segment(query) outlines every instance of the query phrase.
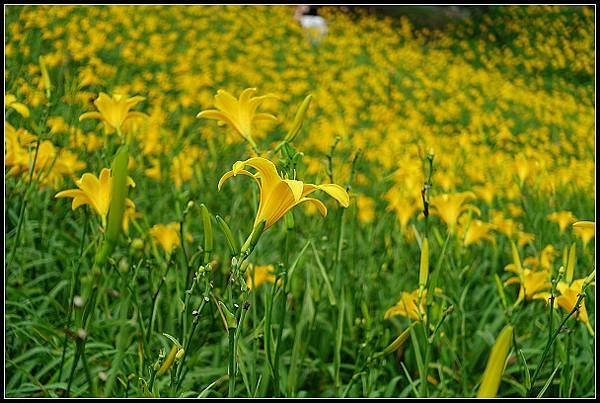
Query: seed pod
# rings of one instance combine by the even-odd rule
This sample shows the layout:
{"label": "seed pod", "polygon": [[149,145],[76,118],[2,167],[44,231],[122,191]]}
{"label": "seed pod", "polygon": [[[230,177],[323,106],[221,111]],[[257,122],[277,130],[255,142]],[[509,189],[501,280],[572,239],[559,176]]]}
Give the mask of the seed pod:
{"label": "seed pod", "polygon": [[506,359],[510,349],[512,342],[513,327],[511,325],[507,325],[501,332],[497,338],[495,343],[491,351],[482,379],[481,384],[477,393],[477,398],[491,398],[496,397],[504,370]]}

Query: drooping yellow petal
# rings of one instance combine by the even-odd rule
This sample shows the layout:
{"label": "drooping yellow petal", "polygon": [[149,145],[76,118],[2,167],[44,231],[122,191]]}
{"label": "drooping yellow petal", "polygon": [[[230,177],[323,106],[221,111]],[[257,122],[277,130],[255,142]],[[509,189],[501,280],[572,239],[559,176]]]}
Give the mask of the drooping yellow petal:
{"label": "drooping yellow petal", "polygon": [[9,106],[12,108],[25,118],[28,118],[30,114],[29,111],[29,109],[23,104],[18,102],[14,102]]}
{"label": "drooping yellow petal", "polygon": [[254,179],[259,183],[255,176],[246,170],[240,169],[241,170],[233,171],[233,170],[226,173],[220,178],[218,185],[218,190],[220,191],[222,186],[226,180],[227,181],[230,178],[237,175],[238,174],[240,174],[252,177]]}
{"label": "drooping yellow petal", "polygon": [[80,115],[79,120],[80,121],[88,119],[94,119],[103,120],[103,116],[98,112],[94,111],[90,112],[87,112]]}
{"label": "drooping yellow petal", "polygon": [[571,225],[575,228],[578,228],[595,229],[595,222],[593,221],[578,221],[574,223]]}
{"label": "drooping yellow petal", "polygon": [[319,211],[322,216],[326,216],[327,214],[327,209],[325,205],[319,200],[314,198],[304,197],[297,203],[299,204],[305,202],[309,202],[315,206]]}

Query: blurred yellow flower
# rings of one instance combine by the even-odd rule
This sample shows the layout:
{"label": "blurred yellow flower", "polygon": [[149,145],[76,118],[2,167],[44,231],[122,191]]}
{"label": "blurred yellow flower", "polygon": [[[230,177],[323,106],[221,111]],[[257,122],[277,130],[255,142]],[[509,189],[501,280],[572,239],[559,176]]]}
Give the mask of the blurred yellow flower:
{"label": "blurred yellow flower", "polygon": [[203,111],[197,114],[197,118],[217,119],[220,124],[226,123],[256,149],[256,145],[252,136],[252,125],[255,121],[264,120],[277,120],[277,118],[271,114],[267,113],[257,113],[256,111],[259,105],[267,99],[277,97],[271,94],[258,97],[251,97],[256,92],[256,88],[247,88],[240,95],[239,100],[234,97],[228,92],[221,89],[216,92],[214,105],[218,109],[211,109]]}
{"label": "blurred yellow flower", "polygon": [[552,266],[552,263],[556,254],[556,252],[555,248],[551,245],[547,245],[542,251],[540,255],[540,265],[542,269],[546,270],[550,270]]}
{"label": "blurred yellow flower", "polygon": [[25,118],[28,118],[30,114],[29,109],[25,105],[21,103],[16,101],[16,97],[14,95],[10,94],[5,94],[5,108],[12,108]]}
{"label": "blurred yellow flower", "polygon": [[595,223],[592,221],[579,221],[574,223],[573,224],[573,230],[576,236],[582,239],[584,246],[584,248],[595,235]]}
{"label": "blurred yellow flower", "polygon": [[248,269],[246,273],[246,282],[249,290],[257,288],[261,285],[266,282],[274,283],[276,278],[276,277],[273,265],[264,265],[258,266],[252,265]]}
{"label": "blurred yellow flower", "polygon": [[[575,307],[578,297],[581,292],[586,279],[582,278],[571,282],[570,284],[562,281],[557,284],[557,289],[561,294],[556,299],[556,303],[566,311],[569,312]],[[590,323],[585,305],[585,301],[582,299],[577,316],[585,325],[591,335],[595,335]]]}
{"label": "blurred yellow flower", "polygon": [[525,245],[529,242],[531,242],[535,240],[535,235],[531,233],[528,233],[523,231],[519,231],[517,235],[517,243],[519,247],[523,247]]}
{"label": "blurred yellow flower", "polygon": [[[270,161],[261,157],[255,157],[244,161],[238,161],[233,165],[233,169],[222,176],[218,184],[219,191],[224,182],[233,176],[240,174],[252,177],[259,187],[260,193],[259,207],[254,224],[255,228],[263,219],[265,223],[264,231],[269,228],[295,206],[303,202],[309,202],[316,206],[323,216],[327,215],[327,210],[324,204],[317,199],[305,197],[317,190],[321,190],[328,194],[336,200],[344,207],[349,207],[349,197],[345,189],[335,184],[324,184],[320,185],[306,184],[299,180],[281,179],[274,164]],[[249,166],[257,170],[256,175],[244,170],[245,166]]]}
{"label": "blurred yellow flower", "polygon": [[403,291],[401,294],[400,300],[392,307],[387,310],[384,315],[384,319],[387,319],[392,316],[398,315],[411,318],[416,321],[418,321],[425,318],[425,313],[424,304],[426,299],[427,289],[423,290],[418,307],[417,305],[419,289],[409,292]]}
{"label": "blurred yellow flower", "polygon": [[495,237],[490,233],[494,229],[493,225],[476,219],[471,220],[467,228],[464,232],[464,238],[463,243],[466,247],[471,244],[478,243],[484,240],[489,240],[495,244]]}
{"label": "blurred yellow flower", "polygon": [[356,197],[357,206],[358,214],[358,218],[361,223],[368,223],[372,222],[375,218],[375,208],[374,206],[375,202],[372,198],[365,196],[361,194]]}
{"label": "blurred yellow flower", "polygon": [[546,270],[535,271],[528,268],[523,268],[516,245],[511,240],[513,263],[506,265],[504,270],[516,273],[515,277],[510,278],[505,282],[505,286],[517,283],[520,284],[519,294],[515,305],[519,304],[524,299],[530,300],[533,299],[545,299],[549,297],[549,293],[546,290],[550,288],[550,272]]}
{"label": "blurred yellow flower", "polygon": [[179,229],[179,223],[172,222],[166,225],[162,224],[156,224],[149,230],[149,234],[155,239],[166,253],[170,254],[172,250],[180,244]]}
{"label": "blurred yellow flower", "polygon": [[146,98],[140,96],[136,96],[129,98],[122,94],[114,94],[111,98],[108,94],[101,92],[94,103],[98,111],[86,112],[80,116],[79,121],[87,119],[98,119],[105,123],[105,127],[110,131],[115,130],[119,131],[126,120],[132,117],[148,117],[143,112],[130,111],[130,109]]}
{"label": "blurred yellow flower", "polygon": [[561,211],[559,212],[553,212],[547,216],[548,220],[555,222],[558,224],[561,232],[564,232],[567,226],[577,220],[575,216],[571,212],[567,211]]}
{"label": "blurred yellow flower", "polygon": [[[55,198],[73,197],[72,206],[73,210],[84,204],[90,205],[97,214],[99,214],[102,220],[102,226],[106,228],[106,221],[108,212],[110,205],[112,193],[112,181],[111,170],[107,168],[103,168],[99,177],[89,173],[84,173],[80,179],[76,181],[76,185],[80,188],[62,191],[56,194]],[[128,186],[136,187],[132,179],[128,176]],[[130,205],[134,203],[126,199],[126,203]]]}
{"label": "blurred yellow flower", "polygon": [[535,299],[548,299],[550,295],[547,290],[550,288],[550,273],[545,270],[536,271],[526,268],[522,269],[522,273],[518,273],[513,264],[510,264],[506,266],[505,270],[517,273],[519,275],[508,279],[505,283],[506,286],[513,284],[520,284],[519,292],[516,304],[520,303],[524,299],[530,300]]}
{"label": "blurred yellow flower", "polygon": [[464,204],[467,199],[475,199],[475,194],[472,192],[460,192],[462,193],[446,194],[430,197],[430,203],[433,208],[432,215],[438,215],[446,224],[450,232],[453,231],[455,225],[460,215],[470,209],[477,214],[480,215],[480,210],[472,204]]}

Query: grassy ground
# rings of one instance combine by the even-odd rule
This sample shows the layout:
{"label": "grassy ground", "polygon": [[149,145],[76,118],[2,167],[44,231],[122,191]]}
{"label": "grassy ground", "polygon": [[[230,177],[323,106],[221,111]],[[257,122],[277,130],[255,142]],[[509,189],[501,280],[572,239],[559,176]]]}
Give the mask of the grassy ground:
{"label": "grassy ground", "polygon": [[[359,10],[319,9],[327,24],[327,34],[304,31],[293,17],[294,8],[281,6],[10,6],[6,8],[5,69],[5,396],[100,396],[471,397],[476,395],[582,397],[595,396],[595,286],[585,280],[595,268],[594,230],[571,226],[576,221],[595,221],[594,10],[588,7],[493,7],[437,27]],[[248,255],[239,251],[266,211],[281,214],[295,197],[285,182],[272,194],[258,187],[241,173],[217,188],[220,179],[236,162],[259,156],[273,161],[282,177],[317,184],[337,183],[350,194],[348,208],[333,186],[311,194],[327,206],[327,217],[320,216],[316,201],[291,209],[264,232]],[[218,89],[238,97],[245,88],[255,87],[257,97],[273,93],[257,109],[278,117],[240,125],[241,117],[213,119],[195,118],[200,111],[214,109]],[[113,166],[111,183],[90,185],[80,207],[56,195]],[[132,116],[124,122],[97,101],[100,93],[145,97],[131,101]],[[300,105],[310,92],[312,98],[296,138],[290,139]],[[123,230],[118,206],[126,190],[134,206],[126,208],[127,228]],[[229,240],[219,220],[227,222],[234,241]],[[101,112],[90,119],[79,120],[85,112]],[[136,184],[125,187],[125,172]]]}

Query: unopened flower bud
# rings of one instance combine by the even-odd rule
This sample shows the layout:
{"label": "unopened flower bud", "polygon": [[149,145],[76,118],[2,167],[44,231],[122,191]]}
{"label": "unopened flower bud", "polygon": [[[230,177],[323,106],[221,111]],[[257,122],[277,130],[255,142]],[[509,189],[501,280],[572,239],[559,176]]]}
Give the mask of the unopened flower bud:
{"label": "unopened flower bud", "polygon": [[144,248],[144,244],[143,240],[139,238],[136,238],[132,240],[131,245],[135,250],[141,250]]}

